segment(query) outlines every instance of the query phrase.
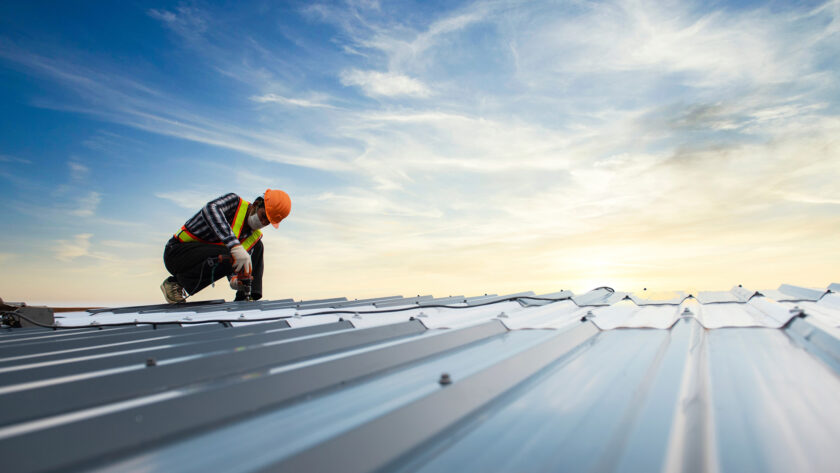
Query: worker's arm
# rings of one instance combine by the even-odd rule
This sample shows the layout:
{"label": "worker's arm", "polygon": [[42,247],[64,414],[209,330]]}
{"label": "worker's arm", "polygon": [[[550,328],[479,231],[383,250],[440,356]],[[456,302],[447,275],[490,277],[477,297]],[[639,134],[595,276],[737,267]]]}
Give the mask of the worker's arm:
{"label": "worker's arm", "polygon": [[225,214],[235,210],[239,203],[240,197],[233,193],[229,193],[214,200],[207,203],[202,209],[202,215],[212,230],[217,236],[222,243],[230,249],[240,243],[232,231],[230,222],[227,221]]}

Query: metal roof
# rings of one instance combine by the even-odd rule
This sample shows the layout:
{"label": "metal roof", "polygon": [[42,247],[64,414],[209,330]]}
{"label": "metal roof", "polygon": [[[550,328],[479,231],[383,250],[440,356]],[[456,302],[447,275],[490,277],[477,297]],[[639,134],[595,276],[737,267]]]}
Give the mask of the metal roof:
{"label": "metal roof", "polygon": [[293,300],[130,307],[67,314],[57,319],[62,329],[2,329],[0,337],[0,456],[7,471],[350,471],[836,471],[840,459],[835,443],[840,428],[840,330],[840,296],[836,283],[823,290],[784,285],[775,290],[752,291],[738,286],[729,291],[657,295],[624,293],[602,287],[578,296],[567,291],[539,296],[532,294],[364,299]]}

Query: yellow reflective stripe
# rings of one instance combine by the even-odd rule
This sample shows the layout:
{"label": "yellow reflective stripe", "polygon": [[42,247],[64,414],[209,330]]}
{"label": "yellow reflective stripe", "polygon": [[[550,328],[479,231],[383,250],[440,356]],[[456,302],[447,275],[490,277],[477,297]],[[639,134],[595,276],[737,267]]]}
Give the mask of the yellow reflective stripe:
{"label": "yellow reflective stripe", "polygon": [[238,239],[241,233],[246,218],[247,212],[247,208],[251,204],[243,199],[240,199],[239,205],[234,217],[234,220],[231,226],[233,233],[236,237]]}
{"label": "yellow reflective stripe", "polygon": [[179,232],[175,234],[175,237],[182,242],[194,242],[201,241],[195,237],[183,227]]}
{"label": "yellow reflective stripe", "polygon": [[255,230],[250,236],[241,242],[242,246],[246,251],[250,251],[253,246],[262,238],[262,234],[260,230]]}
{"label": "yellow reflective stripe", "polygon": [[[239,239],[246,219],[248,206],[251,204],[240,197],[240,202],[236,211],[231,229],[237,239]],[[187,230],[185,226],[182,226],[182,229],[174,235],[180,242],[198,242],[222,245],[222,242],[206,242],[195,237]],[[251,244],[251,246],[258,241],[260,237],[257,237]],[[246,241],[250,240],[249,237]]]}

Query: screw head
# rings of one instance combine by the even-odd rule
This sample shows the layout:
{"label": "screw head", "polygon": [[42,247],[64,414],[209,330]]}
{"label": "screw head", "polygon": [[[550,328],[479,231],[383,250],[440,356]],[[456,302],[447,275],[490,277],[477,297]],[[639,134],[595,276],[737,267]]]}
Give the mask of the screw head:
{"label": "screw head", "polygon": [[156,360],[155,358],[148,358],[146,361],[146,367],[152,367],[157,365]]}
{"label": "screw head", "polygon": [[448,385],[452,383],[452,379],[448,373],[442,373],[439,380],[439,384],[443,386],[444,386]]}

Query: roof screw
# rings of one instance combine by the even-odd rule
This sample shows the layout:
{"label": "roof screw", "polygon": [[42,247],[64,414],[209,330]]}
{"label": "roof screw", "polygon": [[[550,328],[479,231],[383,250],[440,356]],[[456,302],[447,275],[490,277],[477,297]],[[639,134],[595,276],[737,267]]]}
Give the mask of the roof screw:
{"label": "roof screw", "polygon": [[148,358],[146,361],[146,367],[153,367],[157,365],[156,359],[154,358]]}
{"label": "roof screw", "polygon": [[294,318],[299,318],[303,317],[298,313],[300,312],[295,312],[294,314]]}
{"label": "roof screw", "polygon": [[503,311],[496,317],[501,318],[508,318],[508,315]]}
{"label": "roof screw", "polygon": [[647,290],[646,286],[644,289],[643,287],[643,291],[646,291]]}
{"label": "roof screw", "polygon": [[98,322],[95,320],[91,322],[90,325],[98,325]]}
{"label": "roof screw", "polygon": [[187,321],[191,321],[194,319],[190,318],[192,317],[186,316],[181,319]]}
{"label": "roof screw", "polygon": [[360,319],[362,318],[360,314],[357,312],[355,312],[353,318]]}
{"label": "roof screw", "polygon": [[426,315],[422,310],[417,316],[418,318],[423,317],[427,317],[427,313]]}
{"label": "roof screw", "polygon": [[411,316],[409,319],[409,321],[413,321],[416,320],[415,317]]}
{"label": "roof screw", "polygon": [[451,384],[452,382],[450,375],[448,373],[444,373],[440,375],[439,383],[440,385],[445,386]]}
{"label": "roof screw", "polygon": [[684,314],[690,315],[692,314],[691,310],[687,307],[685,307],[683,313]]}
{"label": "roof screw", "polygon": [[244,320],[246,319],[244,315],[245,314],[240,314],[239,319],[240,320]]}

